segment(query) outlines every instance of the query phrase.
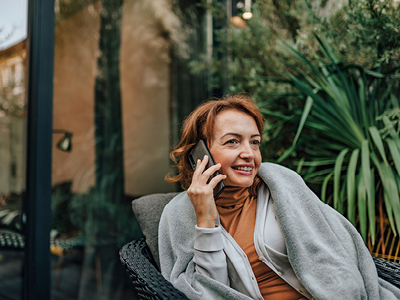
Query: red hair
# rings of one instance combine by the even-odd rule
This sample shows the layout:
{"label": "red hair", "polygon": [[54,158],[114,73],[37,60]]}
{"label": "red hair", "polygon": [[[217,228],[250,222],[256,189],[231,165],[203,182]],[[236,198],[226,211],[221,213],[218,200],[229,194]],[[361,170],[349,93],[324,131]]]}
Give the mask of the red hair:
{"label": "red hair", "polygon": [[219,99],[208,101],[203,103],[194,110],[185,120],[183,126],[181,139],[179,143],[170,154],[170,157],[176,165],[178,170],[177,175],[173,176],[169,174],[165,178],[168,182],[173,183],[180,182],[182,188],[187,189],[191,183],[193,172],[192,168],[187,158],[188,154],[194,145],[202,139],[206,142],[208,148],[212,142],[213,134],[213,130],[216,117],[220,112],[231,109],[243,112],[254,118],[259,132],[262,135],[264,124],[261,112],[257,105],[252,101],[251,97],[245,94],[237,94],[235,95],[227,95]]}

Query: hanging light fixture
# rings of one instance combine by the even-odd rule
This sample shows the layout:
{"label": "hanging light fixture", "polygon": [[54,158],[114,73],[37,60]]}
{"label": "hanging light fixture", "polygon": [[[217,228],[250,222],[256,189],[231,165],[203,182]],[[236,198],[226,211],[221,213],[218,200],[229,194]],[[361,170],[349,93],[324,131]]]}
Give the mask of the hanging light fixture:
{"label": "hanging light fixture", "polygon": [[245,0],[245,11],[242,15],[243,19],[251,19],[253,15],[251,12],[251,0]]}
{"label": "hanging light fixture", "polygon": [[70,152],[72,149],[72,132],[60,129],[53,129],[53,133],[60,133],[64,134],[64,137],[57,143],[57,147],[58,149],[66,152]]}

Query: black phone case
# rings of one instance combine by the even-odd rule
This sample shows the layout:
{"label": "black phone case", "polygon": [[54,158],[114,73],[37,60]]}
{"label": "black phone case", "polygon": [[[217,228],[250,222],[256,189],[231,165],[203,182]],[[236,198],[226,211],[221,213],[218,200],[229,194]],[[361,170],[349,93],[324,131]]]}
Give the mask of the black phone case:
{"label": "black phone case", "polygon": [[[200,140],[193,148],[190,152],[188,156],[189,161],[193,169],[194,170],[195,170],[197,161],[198,159],[203,160],[203,159],[206,154],[209,158],[206,168],[207,169],[213,165],[215,164],[213,159],[204,141]],[[215,199],[221,194],[225,187],[225,186],[222,180],[215,186],[214,191],[214,199]],[[209,182],[214,176],[219,175],[218,171],[211,176],[210,177],[208,181]]]}

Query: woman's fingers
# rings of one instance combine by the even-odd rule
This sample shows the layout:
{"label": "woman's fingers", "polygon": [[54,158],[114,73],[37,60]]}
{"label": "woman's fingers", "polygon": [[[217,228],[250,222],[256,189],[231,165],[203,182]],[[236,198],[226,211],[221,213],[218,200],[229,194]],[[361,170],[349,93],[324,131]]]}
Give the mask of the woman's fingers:
{"label": "woman's fingers", "polygon": [[193,194],[210,193],[207,191],[213,190],[218,183],[222,180],[226,178],[226,175],[218,174],[220,175],[212,176],[221,168],[221,164],[217,164],[212,166],[205,170],[206,166],[208,162],[208,156],[204,156],[202,161],[198,160],[195,171],[193,175],[191,187],[189,192],[192,192]]}
{"label": "woman's fingers", "polygon": [[205,155],[202,161],[198,160],[196,166],[195,173],[194,171],[194,176],[199,176],[203,175],[206,176],[210,176],[212,175],[221,168],[221,164],[219,164],[219,163],[210,167],[206,169],[206,168],[209,158],[207,155]]}
{"label": "woman's fingers", "polygon": [[211,188],[215,188],[220,181],[226,179],[226,175],[220,174],[215,176],[214,176],[209,183],[209,185]]}
{"label": "woman's fingers", "polygon": [[192,182],[187,191],[189,197],[195,210],[197,218],[197,224],[199,227],[212,228],[215,226],[215,220],[217,216],[217,212],[213,195],[213,190],[220,181],[226,178],[226,175],[219,174],[215,176],[210,180],[210,177],[221,168],[221,164],[214,165],[207,169],[206,168],[209,158],[208,156],[205,156],[202,161],[198,160],[195,171],[192,178]]}
{"label": "woman's fingers", "polygon": [[208,157],[206,154],[203,159],[203,160],[198,159],[196,164],[196,168],[194,174],[195,175],[201,175],[204,171],[207,165],[208,161]]}
{"label": "woman's fingers", "polygon": [[221,168],[221,164],[219,163],[217,164],[212,166],[203,172],[203,175],[207,176],[211,176],[212,175]]}

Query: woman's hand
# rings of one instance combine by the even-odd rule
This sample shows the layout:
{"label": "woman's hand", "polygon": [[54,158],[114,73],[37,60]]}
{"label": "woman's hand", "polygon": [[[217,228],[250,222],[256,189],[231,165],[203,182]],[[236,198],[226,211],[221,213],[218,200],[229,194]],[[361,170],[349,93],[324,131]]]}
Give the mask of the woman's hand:
{"label": "woman's hand", "polygon": [[226,178],[226,175],[220,174],[216,176],[207,184],[209,177],[221,168],[221,164],[217,164],[204,171],[208,161],[208,156],[204,156],[202,161],[198,160],[197,162],[196,169],[193,175],[192,182],[187,191],[187,193],[195,210],[197,218],[197,226],[204,228],[215,228],[215,221],[217,217],[217,211],[213,194],[213,190],[220,181]]}

